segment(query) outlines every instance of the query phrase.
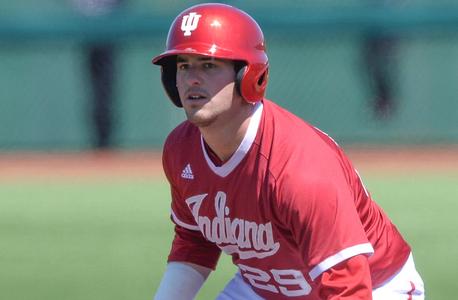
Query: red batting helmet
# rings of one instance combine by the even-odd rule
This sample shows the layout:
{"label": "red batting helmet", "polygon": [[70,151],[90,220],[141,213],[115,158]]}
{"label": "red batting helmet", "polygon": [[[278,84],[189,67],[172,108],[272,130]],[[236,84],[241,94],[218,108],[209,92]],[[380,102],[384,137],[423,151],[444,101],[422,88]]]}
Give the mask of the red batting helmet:
{"label": "red batting helmet", "polygon": [[176,17],[169,30],[165,52],[153,58],[153,64],[161,65],[162,79],[163,85],[168,95],[175,105],[182,107],[181,101],[176,86],[176,56],[180,54],[197,54],[212,57],[240,61],[244,66],[237,74],[236,82],[242,97],[249,102],[255,102],[261,100],[264,96],[268,80],[268,60],[262,31],[256,21],[243,11],[228,5],[212,3],[196,5],[185,10]]}

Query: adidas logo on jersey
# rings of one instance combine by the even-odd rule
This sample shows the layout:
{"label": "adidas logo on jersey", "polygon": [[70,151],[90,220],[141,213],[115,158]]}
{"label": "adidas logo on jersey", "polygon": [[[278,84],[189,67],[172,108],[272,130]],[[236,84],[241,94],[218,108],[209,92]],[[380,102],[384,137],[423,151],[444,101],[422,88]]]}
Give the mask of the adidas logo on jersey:
{"label": "adidas logo on jersey", "polygon": [[185,168],[184,168],[182,172],[181,177],[187,179],[194,179],[194,177],[190,164],[188,163]]}

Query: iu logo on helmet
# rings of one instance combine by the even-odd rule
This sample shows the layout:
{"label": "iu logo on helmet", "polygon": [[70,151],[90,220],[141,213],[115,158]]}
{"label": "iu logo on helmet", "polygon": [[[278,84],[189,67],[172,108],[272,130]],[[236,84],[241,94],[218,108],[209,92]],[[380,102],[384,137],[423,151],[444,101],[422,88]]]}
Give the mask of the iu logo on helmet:
{"label": "iu logo on helmet", "polygon": [[191,35],[191,31],[194,31],[197,27],[199,20],[201,16],[194,12],[192,12],[188,15],[183,16],[181,27],[181,30],[184,31],[184,36],[189,36]]}

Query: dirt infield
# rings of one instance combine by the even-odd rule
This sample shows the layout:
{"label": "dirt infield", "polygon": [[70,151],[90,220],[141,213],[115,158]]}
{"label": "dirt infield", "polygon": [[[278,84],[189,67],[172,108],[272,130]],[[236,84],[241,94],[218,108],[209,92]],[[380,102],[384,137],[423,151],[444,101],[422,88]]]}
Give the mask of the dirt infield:
{"label": "dirt infield", "polygon": [[[139,178],[163,178],[160,152],[117,152],[88,152],[66,153],[37,153],[33,152],[5,153],[0,153],[0,181],[35,179],[49,179],[53,180],[66,179],[108,179],[132,177]],[[430,170],[451,172],[458,174],[458,146],[433,146],[429,147],[399,147],[395,148],[355,147],[348,147],[344,149],[360,172],[383,172],[406,171],[413,172],[421,170],[425,171]]]}
{"label": "dirt infield", "polygon": [[49,179],[53,180],[68,179],[111,179],[131,177],[140,178],[152,178],[163,177],[161,162],[161,155],[157,152],[88,152],[66,153],[39,153],[29,152],[27,153],[18,153],[0,154],[0,181],[6,180]]}

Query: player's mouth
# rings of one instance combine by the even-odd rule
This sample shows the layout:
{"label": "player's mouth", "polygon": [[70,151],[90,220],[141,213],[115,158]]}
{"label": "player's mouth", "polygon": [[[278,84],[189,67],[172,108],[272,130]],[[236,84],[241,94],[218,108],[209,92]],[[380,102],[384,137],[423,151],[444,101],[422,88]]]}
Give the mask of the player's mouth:
{"label": "player's mouth", "polygon": [[206,97],[201,95],[192,95],[188,96],[188,99],[191,100],[197,100],[206,99]]}
{"label": "player's mouth", "polygon": [[195,101],[204,100],[208,99],[208,95],[207,97],[206,93],[202,92],[198,91],[200,92],[195,91],[197,92],[190,92],[186,93],[185,98],[186,100],[191,101]]}

